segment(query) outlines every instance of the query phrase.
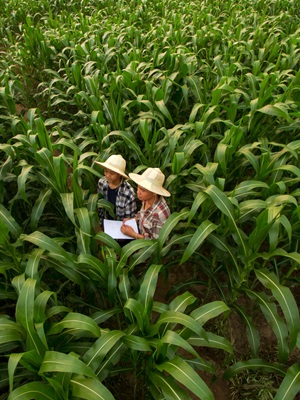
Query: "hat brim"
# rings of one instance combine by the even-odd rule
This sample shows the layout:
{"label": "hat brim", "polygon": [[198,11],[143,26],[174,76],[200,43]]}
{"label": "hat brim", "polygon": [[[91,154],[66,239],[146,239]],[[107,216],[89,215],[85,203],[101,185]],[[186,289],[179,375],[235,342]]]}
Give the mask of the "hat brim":
{"label": "hat brim", "polygon": [[101,162],[95,161],[95,163],[96,163],[103,167],[113,171],[117,173],[123,177],[127,179],[129,179],[129,176],[128,176],[121,170],[114,166],[110,164],[105,162]]}
{"label": "hat brim", "polygon": [[154,193],[165,197],[169,197],[171,196],[170,192],[161,186],[149,181],[150,180],[145,179],[144,177],[134,173],[129,173],[129,178],[137,184],[147,190]]}

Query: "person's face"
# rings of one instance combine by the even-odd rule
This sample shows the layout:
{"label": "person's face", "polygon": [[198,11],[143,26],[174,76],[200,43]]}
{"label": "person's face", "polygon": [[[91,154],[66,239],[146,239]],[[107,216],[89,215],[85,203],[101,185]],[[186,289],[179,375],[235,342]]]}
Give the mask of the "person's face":
{"label": "person's face", "polygon": [[121,175],[109,169],[105,168],[104,170],[104,174],[106,178],[108,183],[114,185],[118,185],[121,181],[122,178]]}
{"label": "person's face", "polygon": [[138,186],[137,189],[137,195],[139,200],[144,201],[150,201],[155,199],[157,195],[154,193],[140,186]]}

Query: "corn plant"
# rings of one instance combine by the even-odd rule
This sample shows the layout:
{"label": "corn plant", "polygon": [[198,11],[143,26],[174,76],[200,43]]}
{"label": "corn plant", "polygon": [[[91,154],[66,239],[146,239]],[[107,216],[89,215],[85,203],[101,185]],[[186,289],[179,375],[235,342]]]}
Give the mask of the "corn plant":
{"label": "corn plant", "polygon": [[[178,0],[150,1],[146,0],[90,1],[0,1],[0,254],[1,298],[4,302],[2,320],[2,384],[10,399],[38,390],[42,399],[50,393],[51,398],[93,398],[92,392],[97,392],[107,399],[119,396],[113,389],[116,375],[130,373],[135,382],[132,397],[175,398],[213,398],[211,391],[201,379],[201,369],[215,375],[214,366],[201,357],[201,345],[229,353],[224,377],[230,379],[248,370],[266,371],[276,377],[275,399],[294,399],[298,392],[299,366],[292,356],[299,347],[299,318],[297,299],[299,260],[299,159],[299,8],[296,1],[277,0],[259,1],[215,1],[189,2]],[[120,152],[127,161],[127,171],[141,172],[149,166],[160,167],[166,176],[165,184],[172,194],[169,203],[172,212],[157,241],[137,240],[123,247],[98,229],[97,208],[109,206],[96,195],[97,180],[101,175],[94,162]],[[249,356],[242,360],[226,338],[204,330],[206,310],[210,318],[230,311],[239,314],[246,327],[249,346]],[[168,276],[178,265],[190,270],[190,278],[171,288],[169,304],[154,302],[157,275]],[[265,319],[275,338],[276,360],[265,360],[253,309]],[[205,287],[201,305],[190,292],[199,283]],[[144,264],[148,269],[138,280],[135,275]],[[245,298],[254,306],[245,309],[242,304]],[[141,375],[143,383],[140,392],[137,383]],[[184,373],[193,378],[185,381]]]}

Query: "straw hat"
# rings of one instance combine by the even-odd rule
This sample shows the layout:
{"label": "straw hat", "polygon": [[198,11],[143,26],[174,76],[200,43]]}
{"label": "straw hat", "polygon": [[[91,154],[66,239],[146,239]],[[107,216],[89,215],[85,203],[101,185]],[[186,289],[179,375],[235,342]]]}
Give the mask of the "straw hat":
{"label": "straw hat", "polygon": [[129,173],[129,177],[136,183],[140,186],[156,194],[168,197],[172,195],[168,191],[162,187],[165,179],[165,175],[163,174],[159,168],[149,168],[144,171],[142,175],[137,174],[133,173]]}
{"label": "straw hat", "polygon": [[95,162],[103,167],[113,171],[117,173],[126,178],[130,178],[125,174],[126,164],[126,162],[124,158],[120,155],[111,155],[105,162],[101,162],[95,161]]}

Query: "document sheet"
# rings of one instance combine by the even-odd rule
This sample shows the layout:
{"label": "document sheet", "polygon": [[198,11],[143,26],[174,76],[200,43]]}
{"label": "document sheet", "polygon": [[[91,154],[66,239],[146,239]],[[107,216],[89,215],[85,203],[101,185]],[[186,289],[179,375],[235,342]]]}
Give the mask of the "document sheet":
{"label": "document sheet", "polygon": [[[112,237],[112,238],[117,239],[134,239],[124,234],[123,234],[120,229],[123,223],[124,222],[120,221],[104,219],[103,223],[104,231],[104,232]],[[126,224],[132,227],[137,234],[138,232],[137,222],[134,218],[126,221]]]}

